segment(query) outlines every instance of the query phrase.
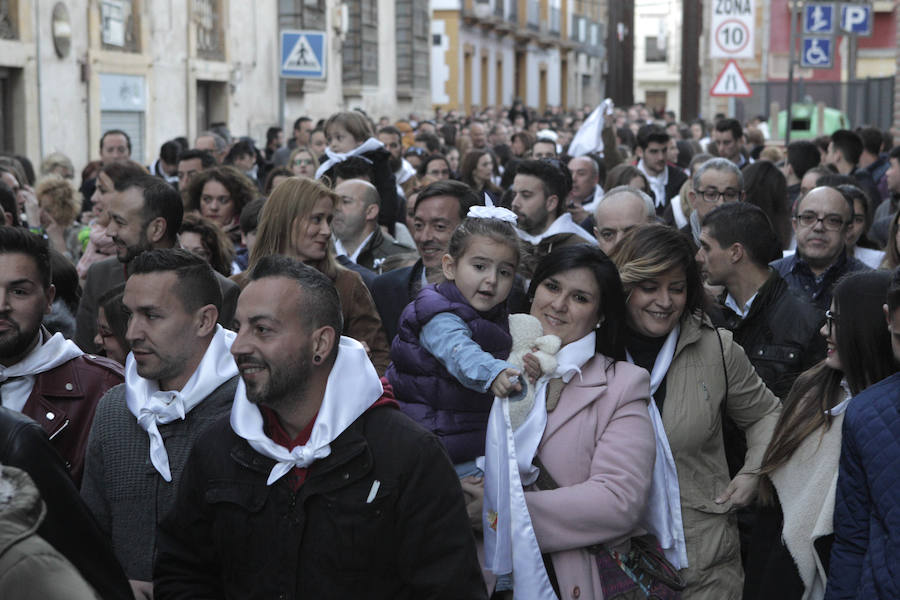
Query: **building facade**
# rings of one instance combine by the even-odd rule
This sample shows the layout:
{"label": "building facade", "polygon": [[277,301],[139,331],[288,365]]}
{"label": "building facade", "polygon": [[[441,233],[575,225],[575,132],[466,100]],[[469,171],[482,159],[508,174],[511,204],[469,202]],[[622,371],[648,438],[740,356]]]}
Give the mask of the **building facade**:
{"label": "building facade", "polygon": [[[291,0],[248,2],[233,0],[74,0],[68,3],[45,0],[0,0],[0,149],[29,157],[36,164],[50,152],[61,151],[71,158],[77,169],[99,155],[99,139],[105,129],[116,128],[127,130],[133,141],[132,158],[147,164],[156,158],[161,143],[183,134],[191,143],[198,132],[219,121],[227,124],[234,135],[249,135],[262,142],[267,128],[284,120],[287,127],[300,114],[320,119],[339,109],[361,108],[376,118],[382,114],[397,117],[411,110],[427,110],[430,106],[428,46],[430,26],[428,11],[412,0]],[[324,32],[327,70],[324,80],[280,80],[279,29],[304,29]]]}
{"label": "building facade", "polygon": [[604,96],[603,69],[605,34],[606,0],[431,0],[431,98],[436,107],[470,112],[474,109],[501,105],[510,106],[516,98],[541,111],[552,106],[571,108],[598,104]]}

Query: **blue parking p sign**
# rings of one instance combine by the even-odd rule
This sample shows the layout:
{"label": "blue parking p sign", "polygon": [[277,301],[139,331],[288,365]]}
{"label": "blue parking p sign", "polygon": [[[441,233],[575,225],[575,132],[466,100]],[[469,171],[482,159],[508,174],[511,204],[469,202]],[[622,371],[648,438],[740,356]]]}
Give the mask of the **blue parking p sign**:
{"label": "blue parking p sign", "polygon": [[284,30],[281,33],[281,62],[280,77],[285,78],[295,78],[326,79],[326,45],[325,32],[317,31],[306,31]]}
{"label": "blue parking p sign", "polygon": [[861,36],[870,36],[872,33],[872,9],[871,5],[862,5],[844,4],[841,8],[841,27],[844,32]]}

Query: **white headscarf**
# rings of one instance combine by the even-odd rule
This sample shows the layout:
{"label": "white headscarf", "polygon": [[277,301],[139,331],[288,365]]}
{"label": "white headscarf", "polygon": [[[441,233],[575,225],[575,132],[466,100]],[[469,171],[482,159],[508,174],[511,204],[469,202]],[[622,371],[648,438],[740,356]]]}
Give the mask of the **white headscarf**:
{"label": "white headscarf", "polygon": [[237,366],[229,350],[237,334],[217,324],[215,333],[197,368],[180,391],[160,391],[157,381],[144,378],[137,373],[137,366],[132,352],[127,355],[125,369],[126,403],[129,410],[137,419],[139,426],[148,433],[150,441],[150,456],[153,466],[168,483],[172,481],[168,455],[158,426],[167,424],[179,419],[184,420],[187,414],[218,387],[238,374]]}
{"label": "white headscarf", "polygon": [[316,460],[327,457],[331,453],[330,444],[383,395],[383,386],[363,346],[357,341],[348,337],[341,337],[337,356],[327,380],[325,393],[308,442],[290,450],[276,443],[264,433],[262,412],[247,399],[245,386],[242,379],[238,384],[231,415],[231,425],[236,434],[246,440],[255,451],[276,461],[267,480],[267,485],[271,485],[295,467],[306,468]]}
{"label": "white headscarf", "polygon": [[[337,153],[326,147],[325,153],[329,158],[319,166],[314,177],[319,179],[333,166],[353,156],[357,156],[370,151],[376,150],[379,148],[384,148],[384,144],[375,138],[371,137],[360,145],[353,149],[345,153]],[[364,157],[360,157],[370,163],[372,162]]]}

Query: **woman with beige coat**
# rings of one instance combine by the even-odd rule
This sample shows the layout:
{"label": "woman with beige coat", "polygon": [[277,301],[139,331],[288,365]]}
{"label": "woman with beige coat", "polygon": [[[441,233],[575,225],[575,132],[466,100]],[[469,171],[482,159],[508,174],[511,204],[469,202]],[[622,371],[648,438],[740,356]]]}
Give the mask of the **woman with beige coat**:
{"label": "woman with beige coat", "polygon": [[[728,331],[716,329],[701,309],[703,291],[691,241],[677,230],[661,225],[646,225],[631,231],[610,256],[618,267],[627,298],[627,323],[625,341],[630,360],[651,372],[651,389],[671,454],[667,468],[672,474],[668,495],[675,498],[670,526],[674,542],[673,552],[681,557],[681,574],[687,585],[682,599],[740,600],[743,580],[737,522],[732,510],[750,504],[756,493],[758,478],[756,474],[780,413],[779,401],[764,385],[744,353]],[[730,480],[725,454],[722,427],[724,412],[746,433],[748,449],[740,473]]]}

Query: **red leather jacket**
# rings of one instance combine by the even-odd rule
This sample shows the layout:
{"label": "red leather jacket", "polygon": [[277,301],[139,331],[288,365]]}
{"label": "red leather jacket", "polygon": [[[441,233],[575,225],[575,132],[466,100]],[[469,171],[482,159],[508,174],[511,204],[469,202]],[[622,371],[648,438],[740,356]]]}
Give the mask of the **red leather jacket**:
{"label": "red leather jacket", "polygon": [[84,457],[96,407],[101,397],[112,387],[124,382],[123,367],[114,361],[91,354],[85,354],[46,372],[37,375],[32,391],[21,412],[39,423],[48,435],[54,447],[64,460],[76,485],[80,487],[83,470]]}

